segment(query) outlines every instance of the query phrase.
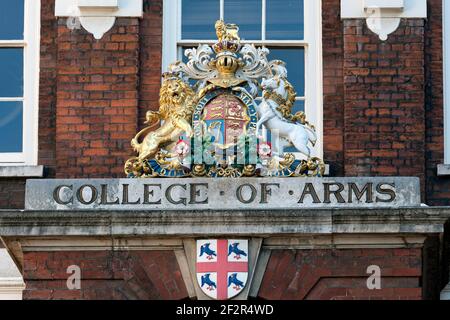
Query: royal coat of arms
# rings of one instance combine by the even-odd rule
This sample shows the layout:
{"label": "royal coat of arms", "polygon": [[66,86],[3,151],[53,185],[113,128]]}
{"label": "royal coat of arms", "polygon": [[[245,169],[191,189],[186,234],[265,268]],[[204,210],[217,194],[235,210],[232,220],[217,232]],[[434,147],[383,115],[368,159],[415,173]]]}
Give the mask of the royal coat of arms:
{"label": "royal coat of arms", "polygon": [[[287,69],[284,62],[278,60],[268,61],[269,50],[249,44],[241,45],[237,26],[218,21],[216,27],[218,41],[214,46],[204,45],[186,50],[187,64],[179,61],[170,65],[168,72],[164,73],[160,94],[159,112],[149,111],[146,117],[148,126],[139,132],[131,143],[138,155],[128,160],[125,165],[125,171],[128,177],[233,177],[273,176],[280,177],[303,176],[323,176],[324,164],[320,159],[310,156],[317,139],[315,129],[307,120],[304,112],[292,113],[296,92],[287,77]],[[298,152],[285,154],[286,147],[294,147]]]}
{"label": "royal coat of arms", "polygon": [[248,274],[248,240],[232,240],[221,239],[217,240],[197,240],[197,251],[196,272],[198,284],[201,289],[208,297],[218,300],[225,300],[233,298],[240,294],[247,284]]}

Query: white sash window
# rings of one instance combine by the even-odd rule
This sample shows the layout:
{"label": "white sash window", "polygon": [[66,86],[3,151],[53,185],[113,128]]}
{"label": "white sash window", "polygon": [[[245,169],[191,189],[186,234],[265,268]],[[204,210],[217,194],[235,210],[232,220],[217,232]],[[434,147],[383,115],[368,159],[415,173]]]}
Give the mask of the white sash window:
{"label": "white sash window", "polygon": [[315,125],[318,135],[318,142],[316,146],[314,156],[323,157],[322,92],[322,81],[321,0],[168,0],[164,0],[163,50],[163,70],[165,71],[170,63],[183,59],[185,49],[198,46],[200,44],[213,44],[217,41],[214,26],[217,19],[223,19],[225,22],[239,24],[242,43],[253,43],[257,46],[267,47],[271,52],[269,59],[279,59],[286,62],[288,71],[288,77],[297,92],[296,102],[293,112],[305,111],[309,122]]}
{"label": "white sash window", "polygon": [[40,0],[0,0],[0,7],[0,165],[37,165],[38,91],[39,63],[40,19]]}

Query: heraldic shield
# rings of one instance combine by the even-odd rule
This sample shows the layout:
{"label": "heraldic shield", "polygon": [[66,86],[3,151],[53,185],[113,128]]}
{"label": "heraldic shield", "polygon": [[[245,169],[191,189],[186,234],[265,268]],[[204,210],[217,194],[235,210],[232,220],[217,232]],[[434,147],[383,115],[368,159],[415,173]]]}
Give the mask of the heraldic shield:
{"label": "heraldic shield", "polygon": [[248,240],[235,240],[220,239],[216,240],[197,240],[196,268],[196,272],[198,284],[204,293],[212,299],[221,300],[225,300],[233,298],[240,294],[247,284],[248,274]]}

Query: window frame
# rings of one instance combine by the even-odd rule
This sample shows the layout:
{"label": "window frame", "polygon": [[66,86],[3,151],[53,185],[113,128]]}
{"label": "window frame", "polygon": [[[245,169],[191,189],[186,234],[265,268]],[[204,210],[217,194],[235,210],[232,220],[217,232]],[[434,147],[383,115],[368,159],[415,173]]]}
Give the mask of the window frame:
{"label": "window frame", "polygon": [[37,165],[38,153],[38,114],[39,92],[39,75],[40,53],[40,33],[41,23],[40,19],[41,7],[41,0],[24,0],[24,35],[23,40],[0,40],[0,48],[23,48],[23,73],[23,97],[7,98],[0,98],[0,101],[19,101],[23,102],[23,137],[22,152],[18,153],[0,153],[0,166],[12,166]]}
{"label": "window frame", "polygon": [[[252,43],[257,46],[276,47],[303,47],[305,51],[305,111],[308,121],[315,126],[318,138],[315,149],[313,149],[312,156],[323,158],[323,104],[322,31],[322,0],[304,0],[304,40],[255,40],[242,41],[243,44]],[[212,45],[216,41],[194,40],[181,40],[181,12],[182,8],[181,1],[177,0],[164,0],[163,5],[163,36],[162,59],[162,70],[166,70],[171,63],[178,60],[179,51],[179,46],[197,46],[199,43]],[[263,0],[262,11],[262,23],[265,24],[266,19],[265,0]],[[220,0],[220,17],[224,17],[223,6],[224,0]],[[264,39],[265,35],[263,31],[262,38]]]}

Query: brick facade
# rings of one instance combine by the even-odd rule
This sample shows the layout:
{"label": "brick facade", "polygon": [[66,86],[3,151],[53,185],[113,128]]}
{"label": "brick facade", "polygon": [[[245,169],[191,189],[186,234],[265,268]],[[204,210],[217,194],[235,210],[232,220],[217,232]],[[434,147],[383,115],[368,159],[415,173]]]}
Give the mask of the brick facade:
{"label": "brick facade", "polygon": [[[437,165],[443,163],[443,145],[442,16],[441,0],[428,0],[428,19],[402,19],[399,29],[383,42],[368,29],[364,20],[341,20],[339,15],[341,0],[322,0],[324,160],[330,165],[330,176],[416,176],[421,178],[422,200],[429,205],[450,205],[450,178],[436,176]],[[123,164],[133,153],[130,142],[138,129],[142,128],[146,110],[158,110],[162,49],[162,0],[144,0],[144,18],[119,18],[112,29],[99,41],[83,29],[71,31],[66,26],[66,19],[54,17],[54,0],[41,0],[41,37],[39,115],[39,164],[44,165],[47,178],[104,178],[124,177]],[[419,299],[433,297],[440,290],[436,267],[439,263],[439,244],[437,239],[426,253],[419,249],[281,250],[273,251],[259,294],[263,299]],[[24,277],[27,283],[25,299],[183,299],[188,297],[175,256],[171,251],[132,251],[128,252],[63,251],[59,252],[24,252]],[[24,208],[25,178],[0,178],[0,208],[12,209]],[[370,291],[365,287],[366,269],[369,264],[381,265],[387,278],[383,291]],[[66,287],[67,265],[83,265],[83,287],[81,291],[68,291]]]}
{"label": "brick facade", "polygon": [[403,21],[395,33],[390,35],[386,42],[380,42],[379,37],[368,30],[364,20],[348,20],[344,22],[344,92],[345,102],[344,106],[345,120],[344,146],[345,150],[345,174],[349,176],[384,176],[388,175],[399,176],[419,176],[424,186],[424,164],[425,160],[424,147],[425,117],[424,102],[424,20],[407,19]]}
{"label": "brick facade", "polygon": [[[347,250],[277,250],[273,251],[267,267],[259,294],[261,298],[271,300],[370,300],[375,299],[398,300],[417,300],[422,298],[421,278],[422,272],[422,254],[420,249],[351,249]],[[367,285],[367,268],[372,265],[378,265],[382,271],[382,290],[368,290]]]}
{"label": "brick facade", "polygon": [[[346,250],[273,250],[258,295],[261,299],[318,300],[338,300],[383,299],[393,300],[422,299],[423,294],[422,261],[422,249],[350,249]],[[24,257],[24,278],[27,284],[24,294],[24,299],[183,299],[188,297],[178,264],[173,253],[169,251],[61,251],[57,252],[25,252]],[[373,265],[379,265],[382,271],[382,290],[368,290],[366,283],[368,278],[367,267]],[[73,265],[80,266],[82,279],[80,290],[68,290],[66,282],[68,277],[67,268]]]}
{"label": "brick facade", "polygon": [[[28,252],[24,254],[24,265],[23,276],[28,288],[24,291],[24,299],[59,299],[128,300],[156,300],[160,299],[169,300],[180,300],[188,297],[186,289],[174,253],[170,251],[60,251],[56,252]],[[68,273],[67,268],[74,265],[80,267],[82,280],[80,290],[69,290],[67,286]]]}
{"label": "brick facade", "polygon": [[324,158],[330,166],[330,174],[334,176],[344,176],[344,111],[343,63],[344,57],[343,34],[343,22],[336,13],[340,11],[340,1],[332,0],[324,0],[322,5],[323,37],[323,95],[324,100],[323,105],[324,149]]}
{"label": "brick facade", "polygon": [[61,18],[58,28],[58,46],[56,134],[56,148],[57,178],[92,177],[120,177],[123,172],[123,165],[130,154],[130,139],[136,132],[137,127],[139,40],[139,19],[119,18],[116,22],[114,28],[99,41],[95,41],[92,35],[82,31],[71,32]]}
{"label": "brick facade", "polygon": [[427,202],[431,205],[450,205],[450,179],[447,177],[437,177],[437,165],[444,163],[444,152],[443,147],[444,143],[443,118],[443,70],[442,47],[442,8],[441,1],[435,0],[429,0],[428,10],[429,18],[426,27],[425,40],[426,102],[425,106],[426,110],[426,174]]}
{"label": "brick facade", "polygon": [[[443,162],[442,59],[442,9],[439,0],[428,0],[429,19],[404,19],[399,28],[386,42],[382,42],[366,26],[363,20],[341,20],[338,14],[340,7],[340,0],[324,0],[322,8],[323,29],[324,159],[330,164],[332,176],[362,176],[384,175],[417,176],[421,178],[423,201],[431,205],[450,205],[450,179],[436,176],[436,166]],[[142,127],[146,110],[157,110],[161,71],[162,25],[162,0],[144,0],[144,18],[121,18],[101,40],[96,40],[84,30],[69,31],[65,25],[65,19],[54,18],[54,0],[42,0],[41,59],[39,125],[39,164],[45,165],[47,177],[69,178],[106,177],[123,177],[123,162],[132,154],[130,141],[137,129]],[[23,208],[24,179],[0,179],[0,208]]]}

